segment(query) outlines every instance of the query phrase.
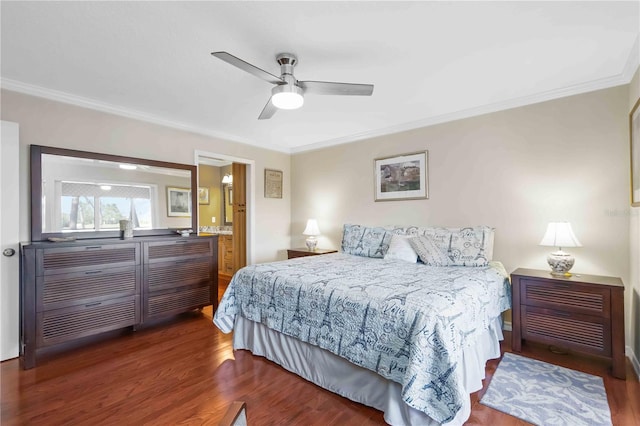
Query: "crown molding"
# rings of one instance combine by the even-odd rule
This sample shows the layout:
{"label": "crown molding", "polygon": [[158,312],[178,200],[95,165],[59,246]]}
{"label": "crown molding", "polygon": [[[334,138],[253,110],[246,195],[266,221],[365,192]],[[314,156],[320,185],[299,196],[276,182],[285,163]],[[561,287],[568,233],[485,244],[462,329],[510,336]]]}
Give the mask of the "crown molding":
{"label": "crown molding", "polygon": [[615,76],[591,81],[586,83],[570,86],[500,102],[480,106],[409,122],[370,131],[354,134],[348,136],[305,145],[291,149],[292,154],[322,149],[332,146],[354,142],[360,140],[374,138],[458,120],[486,114],[534,104],[561,98],[590,92],[626,84],[630,82],[638,66],[638,51],[634,48],[622,73]]}
{"label": "crown molding", "polygon": [[290,148],[279,146],[266,147],[256,142],[233,135],[166,119],[146,113],[101,102],[94,100],[5,78],[0,79],[0,86],[5,89],[69,104],[151,123],[175,129],[243,144],[288,154],[293,154],[322,149],[329,147],[416,129],[533,104],[608,88],[630,83],[640,63],[640,34],[635,41],[623,70],[620,74],[610,77],[548,91],[500,102],[475,107],[396,125]]}
{"label": "crown molding", "polygon": [[150,123],[174,129],[216,138],[235,143],[239,143],[279,152],[290,154],[290,149],[286,147],[266,147],[253,141],[229,134],[195,126],[189,124],[171,120],[143,112],[106,103],[92,99],[78,96],[64,92],[29,84],[12,79],[0,78],[0,87],[4,89],[51,100],[124,117]]}
{"label": "crown molding", "polygon": [[622,74],[623,79],[627,82],[622,84],[629,83],[632,79],[635,73],[638,69],[640,65],[640,33],[638,33],[635,40],[633,44],[623,71]]}

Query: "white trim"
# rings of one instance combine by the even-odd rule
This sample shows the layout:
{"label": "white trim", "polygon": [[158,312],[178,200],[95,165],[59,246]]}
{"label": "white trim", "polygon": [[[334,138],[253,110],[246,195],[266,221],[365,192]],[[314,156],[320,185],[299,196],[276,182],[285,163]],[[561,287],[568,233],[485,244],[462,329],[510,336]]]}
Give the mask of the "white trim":
{"label": "white trim", "polygon": [[624,68],[620,74],[575,85],[547,91],[491,104],[483,105],[449,113],[378,129],[349,135],[296,147],[270,146],[265,146],[264,141],[260,142],[245,139],[241,137],[159,117],[154,115],[63,92],[4,78],[0,78],[0,86],[5,89],[53,100],[82,107],[96,110],[194,133],[258,147],[269,150],[291,154],[322,149],[328,147],[401,132],[495,112],[603,89],[628,84],[631,80],[640,62],[640,41],[637,37]]}
{"label": "white trim", "polygon": [[625,354],[629,359],[635,371],[637,377],[640,378],[640,363],[636,355],[630,346],[626,346],[625,349]]}
{"label": "white trim", "polygon": [[622,80],[626,80],[628,84],[631,81],[636,71],[640,65],[640,34],[638,34],[636,38],[632,47],[624,69],[622,73]]}
{"label": "white trim", "polygon": [[249,201],[246,207],[249,219],[247,225],[246,231],[247,237],[247,265],[253,264],[255,257],[255,208],[256,199],[255,190],[256,186],[255,182],[256,176],[255,167],[255,160],[221,154],[206,151],[194,150],[194,165],[198,166],[200,162],[200,157],[204,157],[219,160],[244,164],[248,166],[246,175],[247,189],[249,196]]}
{"label": "white trim", "polygon": [[321,149],[332,146],[354,142],[358,140],[368,139],[453,121],[529,105],[570,96],[622,85],[629,83],[636,69],[631,67],[639,62],[630,58],[624,72],[616,76],[595,80],[585,83],[548,91],[495,103],[480,106],[414,121],[383,128],[319,142],[291,148],[291,154]]}
{"label": "white trim", "polygon": [[512,322],[510,321],[505,321],[504,320],[502,329],[505,331],[512,331]]}
{"label": "white trim", "polygon": [[166,127],[221,139],[232,142],[245,144],[279,152],[290,153],[289,148],[273,146],[267,147],[262,143],[242,138],[238,136],[201,127],[186,123],[171,120],[144,112],[87,98],[64,92],[0,77],[0,86],[4,89],[81,107],[159,125]]}

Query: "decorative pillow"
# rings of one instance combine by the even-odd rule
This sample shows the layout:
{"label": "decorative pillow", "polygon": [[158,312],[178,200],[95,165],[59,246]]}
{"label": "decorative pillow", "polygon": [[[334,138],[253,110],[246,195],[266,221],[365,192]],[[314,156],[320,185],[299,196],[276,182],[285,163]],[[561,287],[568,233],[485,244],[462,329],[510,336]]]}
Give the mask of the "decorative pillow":
{"label": "decorative pillow", "polygon": [[409,237],[409,242],[411,246],[415,251],[423,263],[430,266],[449,266],[450,262],[445,251],[441,249],[437,243],[430,237],[424,236],[418,236],[414,237]]}
{"label": "decorative pillow", "polygon": [[380,227],[371,228],[360,225],[345,224],[344,227],[341,249],[344,253],[366,257],[379,258],[383,258],[389,248],[390,241],[393,234],[392,230]]}
{"label": "decorative pillow", "polygon": [[409,240],[413,237],[402,235],[394,234],[391,239],[388,251],[387,252],[384,257],[384,259],[393,259],[402,260],[413,263],[417,262],[418,255],[412,246]]}
{"label": "decorative pillow", "polygon": [[[494,229],[486,226],[454,228],[420,228],[420,236],[411,240],[412,245],[424,263],[433,266],[486,266],[492,258],[494,235]],[[442,259],[442,255],[447,258],[446,264]]]}

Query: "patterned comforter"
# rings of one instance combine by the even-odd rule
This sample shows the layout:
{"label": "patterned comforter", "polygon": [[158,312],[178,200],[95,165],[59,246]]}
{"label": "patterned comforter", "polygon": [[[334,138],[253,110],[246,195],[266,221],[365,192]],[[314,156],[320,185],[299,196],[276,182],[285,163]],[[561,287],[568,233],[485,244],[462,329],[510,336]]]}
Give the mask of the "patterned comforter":
{"label": "patterned comforter", "polygon": [[491,262],[487,267],[433,267],[396,260],[376,259],[337,253],[328,255],[304,257],[285,261],[254,265],[243,268],[235,274],[214,316],[214,323],[224,332],[231,332],[237,314],[277,331],[320,347],[402,385],[402,398],[409,406],[424,412],[442,424],[451,420],[469,395],[465,394],[460,370],[462,348],[475,343],[477,336],[489,327],[490,323],[512,304],[507,273],[499,262]]}

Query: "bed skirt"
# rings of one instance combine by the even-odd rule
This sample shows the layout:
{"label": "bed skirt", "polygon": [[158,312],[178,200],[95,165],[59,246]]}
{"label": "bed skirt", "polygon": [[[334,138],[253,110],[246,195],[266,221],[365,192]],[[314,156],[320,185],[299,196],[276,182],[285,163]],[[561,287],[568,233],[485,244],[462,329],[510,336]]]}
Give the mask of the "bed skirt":
{"label": "bed skirt", "polygon": [[[370,370],[359,367],[328,351],[274,331],[263,325],[243,318],[238,314],[234,328],[233,343],[234,349],[243,349],[251,351],[255,355],[262,356],[280,365],[284,368],[323,388],[355,401],[382,411],[386,422],[393,426],[416,425],[435,425],[439,424],[424,413],[406,405],[401,396],[401,385],[386,379]],[[462,370],[465,393],[470,394],[481,389],[485,373],[485,365],[487,360],[501,357],[499,341],[503,339],[501,316],[493,321],[491,326],[474,343],[467,346],[462,355]],[[454,426],[462,425],[471,415],[470,398],[466,398],[462,407],[453,420],[445,424]]]}

